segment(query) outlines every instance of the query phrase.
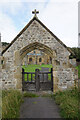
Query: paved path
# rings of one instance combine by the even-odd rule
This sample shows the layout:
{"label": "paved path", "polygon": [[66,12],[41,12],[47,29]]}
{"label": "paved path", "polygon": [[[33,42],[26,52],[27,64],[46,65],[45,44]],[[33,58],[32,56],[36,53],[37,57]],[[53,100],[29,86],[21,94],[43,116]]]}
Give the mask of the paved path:
{"label": "paved path", "polygon": [[60,118],[59,111],[59,110],[58,106],[57,106],[52,98],[44,97],[39,97],[35,98],[26,98],[25,97],[24,102],[21,107],[20,112],[20,118]]}

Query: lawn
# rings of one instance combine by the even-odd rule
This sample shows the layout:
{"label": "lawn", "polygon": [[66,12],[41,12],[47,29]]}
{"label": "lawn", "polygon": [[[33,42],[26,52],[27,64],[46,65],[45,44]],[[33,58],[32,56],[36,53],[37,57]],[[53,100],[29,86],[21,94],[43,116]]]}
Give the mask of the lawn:
{"label": "lawn", "polygon": [[[32,65],[22,66],[22,68],[23,68],[25,72],[35,72],[35,69],[37,69],[41,70],[42,67],[49,68],[49,72],[51,70],[52,66],[51,64],[43,65],[45,64],[41,65]],[[29,81],[31,81],[31,74],[29,74]],[[33,74],[33,80],[35,80],[35,74]],[[50,73],[48,76],[49,80],[51,79]],[[27,81],[27,75],[25,75],[25,81]]]}
{"label": "lawn", "polygon": [[25,65],[21,67],[25,69],[25,72],[35,72],[35,69],[37,69],[41,70],[42,66],[43,67],[49,68],[49,72],[52,67],[52,65],[51,64],[43,65],[45,64],[41,65],[29,65],[25,66]]}

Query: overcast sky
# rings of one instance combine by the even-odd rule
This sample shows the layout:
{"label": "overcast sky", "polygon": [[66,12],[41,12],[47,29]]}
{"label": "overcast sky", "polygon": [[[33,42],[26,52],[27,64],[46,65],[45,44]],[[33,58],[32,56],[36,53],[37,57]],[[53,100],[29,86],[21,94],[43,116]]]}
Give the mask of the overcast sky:
{"label": "overcast sky", "polygon": [[65,44],[70,47],[77,47],[78,45],[78,0],[0,0],[0,30],[2,37],[2,41],[7,42],[11,42],[16,36],[23,28],[32,18],[34,15],[32,13],[33,10],[35,9],[39,10],[38,18],[60,39]]}

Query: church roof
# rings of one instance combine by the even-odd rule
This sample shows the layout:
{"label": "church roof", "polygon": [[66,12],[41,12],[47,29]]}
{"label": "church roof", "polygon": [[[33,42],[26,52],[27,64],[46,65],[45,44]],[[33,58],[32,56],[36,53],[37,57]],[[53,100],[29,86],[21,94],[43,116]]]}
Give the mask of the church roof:
{"label": "church roof", "polygon": [[6,51],[17,39],[30,25],[35,19],[40,25],[41,23],[41,26],[43,26],[55,39],[62,45],[71,53],[74,54],[71,50],[71,49],[66,46],[62,41],[49,30],[38,18],[34,16],[30,21],[19,33],[12,41],[2,52],[3,55]]}

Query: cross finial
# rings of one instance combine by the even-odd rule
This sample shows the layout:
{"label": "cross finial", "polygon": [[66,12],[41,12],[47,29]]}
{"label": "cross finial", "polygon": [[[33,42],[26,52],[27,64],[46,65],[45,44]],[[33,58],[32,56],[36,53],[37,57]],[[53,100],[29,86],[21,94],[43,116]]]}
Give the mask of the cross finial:
{"label": "cross finial", "polygon": [[35,15],[39,13],[39,11],[36,11],[36,8],[33,12],[32,10],[32,14],[34,14],[34,17],[37,17],[37,15]]}

